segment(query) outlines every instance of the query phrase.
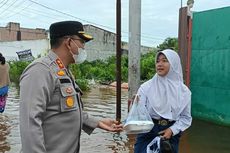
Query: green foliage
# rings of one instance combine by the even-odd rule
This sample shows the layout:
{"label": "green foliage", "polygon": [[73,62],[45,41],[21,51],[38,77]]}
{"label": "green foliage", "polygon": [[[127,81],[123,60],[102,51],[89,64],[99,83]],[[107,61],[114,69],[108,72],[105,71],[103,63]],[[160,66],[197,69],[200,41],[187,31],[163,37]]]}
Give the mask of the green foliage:
{"label": "green foliage", "polygon": [[82,76],[79,66],[80,65],[73,64],[71,65],[70,66],[70,70],[75,78],[75,79],[79,79],[83,77]]}
{"label": "green foliage", "polygon": [[[79,65],[73,64],[70,67],[70,69],[77,81],[80,87],[84,90],[88,90],[89,88],[88,81],[86,80],[93,79],[94,79],[100,82],[105,82],[109,83],[116,80],[116,58],[117,57],[113,56],[105,60],[97,60],[90,62],[86,61],[82,64]],[[141,56],[141,75],[140,77],[142,81],[144,81],[150,79],[155,73],[155,57],[156,53],[157,52],[153,51],[151,52]],[[24,69],[28,66],[29,62],[17,61],[11,61],[9,62],[10,66],[10,77],[11,81],[16,83],[17,84],[19,83],[19,79]],[[162,50],[164,49],[171,48],[177,51],[178,51],[178,39],[176,38],[167,38],[164,42],[157,47],[157,48]],[[121,77],[123,82],[127,82],[128,80],[128,56],[124,54],[121,58]]]}
{"label": "green foliage", "polygon": [[[87,61],[79,65],[74,64],[70,66],[71,71],[77,80],[78,79],[94,79],[99,81],[100,82],[104,82],[108,83],[112,82],[116,80],[116,58],[117,57],[113,56],[104,61],[100,60],[98,60],[90,62]],[[141,56],[141,80],[146,80],[151,79],[155,72],[155,55],[156,53],[157,52],[153,51],[149,53]],[[121,57],[121,76],[122,82],[127,82],[128,80],[128,56],[126,55]]]}
{"label": "green foliage", "polygon": [[153,76],[155,73],[155,58],[156,52],[152,51],[154,52],[150,52],[144,55],[142,55],[141,60],[141,75],[140,79],[143,80],[148,80],[153,77]]}
{"label": "green foliage", "polygon": [[83,79],[76,79],[76,81],[78,85],[81,89],[81,90],[86,91],[90,89],[90,87],[88,81],[89,80]]}
{"label": "green foliage", "polygon": [[15,83],[18,84],[19,84],[19,80],[22,73],[24,69],[28,66],[30,62],[20,61],[11,61],[9,62],[10,68],[10,73],[9,71],[10,75],[10,80]]}
{"label": "green foliage", "polygon": [[123,56],[121,59],[121,77],[122,81],[127,82],[128,82],[128,56],[126,55],[127,56]]}
{"label": "green foliage", "polygon": [[[100,82],[104,82],[108,83],[112,82],[116,80],[116,58],[117,57],[113,56],[104,61],[100,60],[96,60],[91,62],[86,61],[83,63],[78,65],[74,64],[70,65],[70,70],[74,76],[78,84],[82,90],[88,90],[89,88],[88,80],[92,79],[96,80]],[[147,80],[151,78],[155,72],[155,52],[153,51],[149,53],[141,56],[141,80]],[[11,81],[16,83],[17,84],[19,83],[19,79],[24,69],[28,66],[29,62],[17,61],[12,61],[8,64],[10,64],[10,75]],[[121,74],[122,82],[127,82],[128,80],[128,57],[127,55],[123,55],[121,59]]]}
{"label": "green foliage", "polygon": [[[71,71],[75,77],[75,78],[94,79],[99,81],[100,82],[111,82],[116,80],[116,58],[117,57],[113,56],[104,61],[100,60],[96,60],[91,62],[86,61],[83,63],[79,65],[74,64],[70,66]],[[121,65],[122,81],[127,81],[128,79],[128,58],[129,57],[125,56],[121,58]]]}
{"label": "green foliage", "polygon": [[176,51],[178,51],[178,38],[172,38],[168,37],[170,38],[166,38],[164,42],[156,47],[160,50],[162,50],[170,48]]}

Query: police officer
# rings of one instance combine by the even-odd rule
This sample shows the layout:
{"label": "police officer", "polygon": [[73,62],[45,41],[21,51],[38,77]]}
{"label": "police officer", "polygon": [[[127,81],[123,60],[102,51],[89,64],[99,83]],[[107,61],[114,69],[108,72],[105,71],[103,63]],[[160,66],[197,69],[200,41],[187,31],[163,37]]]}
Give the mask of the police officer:
{"label": "police officer", "polygon": [[92,36],[85,34],[82,23],[75,21],[64,21],[51,24],[50,29],[50,41],[51,49],[47,56],[36,60],[29,65],[24,71],[20,79],[20,129],[22,148],[23,153],[78,153],[80,147],[79,143],[80,141],[81,129],[82,129],[89,134],[97,127],[108,131],[115,132],[122,130],[122,125],[117,124],[116,120],[108,119],[102,119],[100,120],[91,116],[82,110],[81,91],[75,82],[68,67],[71,63],[78,63],[83,62],[86,57],[86,53],[84,50],[85,43],[93,39]]}

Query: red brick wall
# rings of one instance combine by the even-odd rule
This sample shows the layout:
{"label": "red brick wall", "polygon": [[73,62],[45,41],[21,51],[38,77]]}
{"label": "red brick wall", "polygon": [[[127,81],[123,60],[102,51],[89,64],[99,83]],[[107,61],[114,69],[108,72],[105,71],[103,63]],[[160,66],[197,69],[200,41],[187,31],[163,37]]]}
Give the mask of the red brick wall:
{"label": "red brick wall", "polygon": [[20,24],[19,23],[15,23],[11,22],[5,27],[0,27],[0,41],[10,41],[25,40],[29,40],[46,39],[48,37],[45,29],[38,29],[40,28],[34,29],[24,28],[20,28]]}

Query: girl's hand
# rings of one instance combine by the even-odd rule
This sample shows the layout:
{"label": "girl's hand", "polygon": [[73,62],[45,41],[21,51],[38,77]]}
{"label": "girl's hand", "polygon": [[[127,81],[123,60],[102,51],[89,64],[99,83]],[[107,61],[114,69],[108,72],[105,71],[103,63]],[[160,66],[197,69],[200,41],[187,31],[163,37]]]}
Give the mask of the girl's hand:
{"label": "girl's hand", "polygon": [[158,134],[161,135],[162,138],[166,139],[170,139],[172,137],[173,133],[171,129],[169,128],[167,128],[167,129],[159,132]]}

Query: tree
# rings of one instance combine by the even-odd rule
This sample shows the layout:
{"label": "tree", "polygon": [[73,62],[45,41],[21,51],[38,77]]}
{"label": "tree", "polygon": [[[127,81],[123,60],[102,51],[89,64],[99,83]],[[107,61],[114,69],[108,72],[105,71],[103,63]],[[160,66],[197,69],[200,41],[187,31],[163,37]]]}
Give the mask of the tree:
{"label": "tree", "polygon": [[166,38],[164,42],[156,47],[160,50],[162,50],[170,48],[176,51],[178,51],[178,38],[172,38],[168,37],[170,38]]}

